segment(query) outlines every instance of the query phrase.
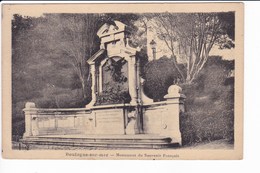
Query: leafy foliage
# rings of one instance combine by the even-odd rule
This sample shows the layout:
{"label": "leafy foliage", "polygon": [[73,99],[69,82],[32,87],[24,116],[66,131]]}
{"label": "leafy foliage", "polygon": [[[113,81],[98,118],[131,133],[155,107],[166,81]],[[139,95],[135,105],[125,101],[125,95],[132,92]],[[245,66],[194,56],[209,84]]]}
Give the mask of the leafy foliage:
{"label": "leafy foliage", "polygon": [[[24,121],[22,109],[27,101],[31,101],[35,102],[37,106],[45,108],[82,107],[91,100],[91,85],[88,65],[85,61],[99,48],[98,39],[95,33],[100,26],[106,22],[113,23],[113,20],[122,20],[128,25],[132,26],[137,31],[139,25],[134,25],[134,21],[140,19],[143,25],[147,24],[145,19],[135,14],[101,14],[96,16],[93,14],[72,14],[48,14],[43,17],[36,18],[14,15],[12,22],[12,129],[13,134],[22,135],[24,131]],[[218,57],[213,58],[209,57],[190,85],[182,84],[184,92],[187,97],[186,104],[186,112],[181,119],[181,127],[184,144],[225,138],[232,142],[234,138],[234,77],[230,76],[230,70],[234,68],[234,61],[225,61]],[[189,67],[186,65],[176,65],[176,58],[173,56],[169,59],[165,57],[147,63],[147,57],[144,52],[147,47],[143,46],[140,54],[141,58],[141,75],[146,79],[145,86],[145,91],[148,96],[152,97],[155,101],[162,100],[170,85],[177,82],[181,78],[187,78],[187,73],[181,76],[178,70],[182,72]],[[98,97],[97,104],[124,103],[130,102],[130,98],[129,93],[122,88],[122,83],[126,82],[120,70],[121,66],[114,66],[111,71],[112,77],[115,81],[116,85],[106,84],[110,86]],[[222,41],[218,40],[219,45],[223,48],[231,48],[234,38],[234,13],[218,13],[217,17],[221,22],[221,30],[226,31],[218,34],[228,34]],[[142,30],[136,35],[131,36],[130,43],[136,47],[142,45],[146,45],[146,30]],[[187,32],[193,28],[188,26],[193,22],[187,22],[182,24],[171,22],[167,24],[180,24],[185,32],[187,37],[182,37],[183,41],[199,40],[197,34]],[[173,37],[167,37],[168,42],[180,39],[182,35],[177,38]],[[193,62],[199,62],[198,59]]]}
{"label": "leafy foliage", "polygon": [[[234,139],[234,78],[231,73],[234,69],[234,61],[222,60],[222,57],[210,57],[197,79],[191,84],[178,84],[183,88],[183,92],[187,97],[185,103],[185,113],[181,114],[180,121],[183,143],[185,145],[190,145],[198,142],[218,140],[219,139],[225,139],[233,143]],[[167,94],[167,90],[169,86],[176,82],[179,77],[177,72],[171,68],[173,64],[172,59],[162,58],[161,59],[149,62],[145,67],[145,74],[146,80],[145,87],[147,95],[154,99],[155,101],[162,100],[163,96]]]}
{"label": "leafy foliage", "polygon": [[24,130],[21,125],[24,120],[22,111],[26,102],[31,101],[36,103],[37,107],[49,108],[78,107],[84,107],[91,99],[91,83],[88,64],[85,61],[99,49],[99,41],[96,32],[106,21],[111,21],[123,18],[128,19],[129,23],[136,19],[136,15],[126,14],[119,14],[115,15],[105,14],[46,14],[42,17],[36,18],[15,14],[12,20],[12,105],[13,133],[21,135]]}
{"label": "leafy foliage", "polygon": [[96,105],[101,105],[114,104],[129,103],[131,100],[131,98],[128,91],[125,91],[121,89],[120,85],[117,85],[117,87],[113,87],[109,86],[106,90],[102,92],[103,93],[99,95],[97,100]]}
{"label": "leafy foliage", "polygon": [[181,78],[183,83],[192,83],[198,76],[208,59],[211,50],[214,45],[218,45],[220,49],[228,48],[232,48],[235,46],[234,42],[234,15],[233,11],[228,13],[163,13],[151,15],[147,16],[154,21],[156,30],[160,39],[164,41],[170,52],[173,57],[176,55],[176,42],[179,47],[178,57],[185,63],[185,69],[181,70],[178,66],[177,61],[174,62],[174,66],[177,70]]}
{"label": "leafy foliage", "polygon": [[188,96],[185,103],[186,111],[181,118],[181,127],[183,142],[185,144],[190,144],[198,142],[206,141],[210,141],[220,139],[226,139],[233,143],[234,139],[234,77],[230,76],[230,72],[234,69],[234,61],[223,60],[219,57],[210,57],[207,63],[199,76],[196,80],[193,85],[182,85],[183,89],[185,95]]}
{"label": "leafy foliage", "polygon": [[158,101],[163,100],[163,98],[167,93],[167,91],[170,85],[177,82],[177,81],[180,77],[177,72],[173,65],[174,64],[173,59],[173,58],[170,59],[166,57],[163,57],[157,60],[154,60],[146,64],[144,68],[144,75],[145,81],[144,88],[145,92],[149,97],[155,99],[153,100]]}

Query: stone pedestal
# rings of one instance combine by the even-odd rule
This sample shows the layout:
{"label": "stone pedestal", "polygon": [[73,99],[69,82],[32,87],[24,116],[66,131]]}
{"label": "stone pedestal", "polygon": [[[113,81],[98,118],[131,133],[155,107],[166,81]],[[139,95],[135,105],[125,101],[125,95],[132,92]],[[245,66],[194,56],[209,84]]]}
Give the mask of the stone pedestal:
{"label": "stone pedestal", "polygon": [[182,90],[179,86],[175,85],[169,86],[168,93],[164,98],[167,99],[165,108],[167,112],[167,114],[162,118],[166,120],[163,125],[164,131],[163,129],[162,133],[171,137],[181,145],[182,141],[181,139],[180,124],[180,116],[183,111],[184,113],[184,99],[186,98],[185,95],[181,94]]}
{"label": "stone pedestal", "polygon": [[27,102],[25,106],[25,110],[24,108],[23,110],[25,114],[25,130],[24,137],[34,136],[38,135],[38,131],[37,118],[37,110],[35,106],[35,103],[31,102]]}
{"label": "stone pedestal", "polygon": [[132,112],[128,112],[127,116],[128,120],[127,127],[126,125],[126,130],[125,130],[127,135],[130,135],[139,134],[138,122],[136,121],[138,121],[138,117],[136,116],[138,116],[136,111],[130,111]]}

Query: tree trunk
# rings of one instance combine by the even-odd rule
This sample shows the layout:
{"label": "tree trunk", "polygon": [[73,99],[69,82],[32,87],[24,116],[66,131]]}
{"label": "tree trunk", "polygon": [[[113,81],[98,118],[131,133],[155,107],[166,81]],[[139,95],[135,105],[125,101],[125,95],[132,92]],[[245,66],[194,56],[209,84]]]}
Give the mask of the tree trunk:
{"label": "tree trunk", "polygon": [[85,89],[85,82],[82,76],[80,79],[81,80],[82,92],[84,100],[87,98],[86,92]]}
{"label": "tree trunk", "polygon": [[180,75],[183,82],[185,82],[185,80],[184,76],[182,72],[179,68],[177,62],[177,60],[173,58],[175,57],[175,55],[173,51],[172,52],[172,57],[174,60],[173,63],[174,61],[174,65]]}

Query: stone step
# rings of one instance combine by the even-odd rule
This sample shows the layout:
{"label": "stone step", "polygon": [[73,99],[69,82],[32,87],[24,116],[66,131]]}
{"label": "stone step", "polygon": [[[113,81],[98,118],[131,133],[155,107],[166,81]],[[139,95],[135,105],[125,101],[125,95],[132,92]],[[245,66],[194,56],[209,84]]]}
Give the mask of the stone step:
{"label": "stone step", "polygon": [[172,147],[174,144],[171,138],[167,137],[144,135],[109,135],[100,136],[100,135],[94,136],[96,135],[90,136],[73,136],[69,135],[71,136],[46,136],[28,137],[21,140],[21,142],[27,145],[46,145],[63,146],[86,147],[110,148],[165,148]]}
{"label": "stone step", "polygon": [[69,141],[67,142],[74,141],[72,142],[76,141],[81,142],[79,141],[90,142],[122,142],[137,143],[135,142],[144,143],[169,143],[171,142],[171,138],[164,137],[156,138],[151,137],[149,138],[138,138],[128,137],[124,135],[125,136],[119,137],[106,137],[108,136],[102,137],[98,136],[94,137],[63,137],[59,136],[55,137],[51,136],[43,136],[35,137],[25,138],[26,141],[64,141],[64,142]]}

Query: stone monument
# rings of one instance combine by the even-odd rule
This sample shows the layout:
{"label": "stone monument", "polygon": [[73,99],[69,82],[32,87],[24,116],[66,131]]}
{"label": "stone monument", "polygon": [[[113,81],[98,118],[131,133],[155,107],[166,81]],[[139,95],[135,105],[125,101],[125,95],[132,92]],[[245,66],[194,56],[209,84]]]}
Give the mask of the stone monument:
{"label": "stone monument", "polygon": [[185,96],[181,93],[182,89],[176,85],[169,86],[168,93],[165,97],[166,101],[156,102],[146,96],[143,91],[143,80],[140,76],[140,57],[137,55],[139,50],[130,46],[129,41],[130,29],[124,24],[116,20],[113,25],[105,24],[98,30],[97,34],[100,39],[100,48],[88,61],[90,68],[92,87],[92,100],[85,108],[71,109],[46,109],[36,108],[35,103],[27,103],[24,110],[25,114],[25,133],[22,142],[28,145],[69,145],[87,147],[116,147],[120,148],[124,147],[129,148],[157,148],[170,147],[174,145],[181,145],[181,134],[179,124],[180,115],[184,110],[184,102]]}

